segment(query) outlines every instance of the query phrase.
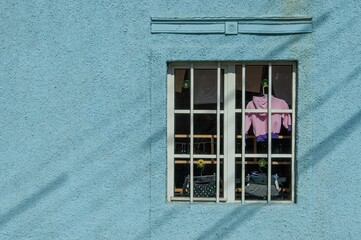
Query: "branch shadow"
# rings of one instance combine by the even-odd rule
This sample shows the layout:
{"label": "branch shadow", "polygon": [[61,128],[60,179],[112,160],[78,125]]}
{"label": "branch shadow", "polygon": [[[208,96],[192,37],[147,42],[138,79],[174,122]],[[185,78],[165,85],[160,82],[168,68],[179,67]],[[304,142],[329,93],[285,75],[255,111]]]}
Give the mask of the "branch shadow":
{"label": "branch shadow", "polygon": [[37,192],[34,193],[27,198],[26,198],[4,214],[0,215],[0,229],[14,218],[24,213],[28,210],[33,207],[44,198],[52,192],[56,191],[59,188],[67,181],[69,177],[66,173],[62,173],[55,179],[51,182],[49,183]]}
{"label": "branch shadow", "polygon": [[[280,44],[279,45],[279,46],[273,49],[267,54],[265,58],[272,59],[273,56],[278,55],[286,50],[288,46],[291,46],[299,41],[304,38],[310,35],[308,34],[294,34],[293,37],[286,41]],[[313,24],[313,28],[317,28],[327,22],[331,15],[332,11],[330,11],[325,13],[316,19]]]}
{"label": "branch shadow", "polygon": [[154,221],[154,223],[151,221],[148,227],[137,235],[134,239],[139,240],[141,240],[151,238],[151,234],[152,230],[155,226],[158,228],[162,227],[162,226],[171,221],[171,220],[175,218],[173,216],[179,213],[182,210],[179,208],[175,209],[172,209],[165,212],[161,217]]}
{"label": "branch shadow", "polygon": [[322,141],[316,145],[307,152],[302,156],[300,157],[301,159],[311,155],[312,161],[306,163],[307,165],[301,170],[298,172],[301,174],[308,169],[313,167],[322,160],[330,153],[330,149],[333,149],[343,141],[347,139],[350,134],[354,133],[357,129],[361,127],[361,110],[359,110],[344,123],[335,131],[330,134]]}
{"label": "branch shadow", "polygon": [[249,206],[251,205],[240,208],[237,208],[227,214],[216,222],[200,235],[195,239],[199,240],[208,239],[206,240],[219,239],[227,239],[227,237],[232,231],[234,229],[239,225],[245,222],[250,220],[252,216],[253,216],[260,210],[260,206]]}
{"label": "branch shadow", "polygon": [[359,80],[358,77],[360,77],[361,73],[361,65],[355,68],[349,75],[345,77],[343,81],[329,89],[329,90],[320,97],[315,97],[316,99],[307,107],[302,111],[303,112],[298,114],[301,115],[314,111],[315,111],[331,99],[331,96],[338,96],[338,93],[342,90],[344,85],[345,86],[354,83],[354,82]]}

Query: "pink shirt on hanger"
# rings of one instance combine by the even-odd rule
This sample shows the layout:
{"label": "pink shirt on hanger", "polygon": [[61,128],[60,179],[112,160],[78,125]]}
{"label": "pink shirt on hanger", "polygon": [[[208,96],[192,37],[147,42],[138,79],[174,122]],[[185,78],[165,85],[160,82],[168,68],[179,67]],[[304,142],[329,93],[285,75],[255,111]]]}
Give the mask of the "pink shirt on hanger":
{"label": "pink shirt on hanger", "polygon": [[[257,142],[261,142],[267,139],[268,132],[267,113],[246,113],[245,126],[245,131],[247,134],[252,124],[253,126],[253,131],[256,137]],[[271,130],[272,138],[278,138],[281,130],[282,123],[284,127],[290,131],[291,129],[291,117],[289,113],[273,113],[272,115]],[[266,96],[262,97],[254,96],[252,100],[247,104],[246,109],[268,109],[268,97]],[[272,96],[272,109],[289,109],[288,104],[283,100]]]}

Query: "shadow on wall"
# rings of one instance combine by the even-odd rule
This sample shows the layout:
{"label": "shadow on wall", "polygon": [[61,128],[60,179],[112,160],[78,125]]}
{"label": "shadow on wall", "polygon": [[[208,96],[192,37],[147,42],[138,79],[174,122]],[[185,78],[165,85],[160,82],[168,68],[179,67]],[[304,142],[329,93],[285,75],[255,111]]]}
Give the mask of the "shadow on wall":
{"label": "shadow on wall", "polygon": [[[294,35],[294,37],[284,42],[280,43],[278,47],[272,49],[269,53],[265,55],[265,59],[272,59],[275,55],[279,55],[280,54],[296,43],[307,36],[309,35],[307,34],[296,34],[298,35]],[[313,28],[316,29],[320,26],[324,24],[329,19],[332,12],[333,11],[330,11],[325,13],[316,19],[313,23]]]}
{"label": "shadow on wall", "polygon": [[34,193],[30,196],[5,213],[1,215],[0,216],[0,229],[6,224],[14,218],[23,213],[29,209],[33,207],[45,197],[61,187],[68,180],[68,176],[66,173],[62,173],[55,179],[51,182],[49,183],[37,192]]}
{"label": "shadow on wall", "polygon": [[239,207],[235,209],[221,218],[206,230],[202,234],[195,239],[199,240],[206,239],[208,240],[217,239],[228,239],[230,233],[233,233],[232,229],[233,230],[246,221],[248,221],[262,208],[258,205],[249,206],[240,208]]}

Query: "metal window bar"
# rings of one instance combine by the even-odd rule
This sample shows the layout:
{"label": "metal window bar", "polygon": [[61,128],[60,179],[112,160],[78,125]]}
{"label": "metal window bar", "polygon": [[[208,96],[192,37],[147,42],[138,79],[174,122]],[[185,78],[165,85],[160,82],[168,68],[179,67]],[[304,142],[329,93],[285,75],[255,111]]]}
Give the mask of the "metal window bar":
{"label": "metal window bar", "polygon": [[268,65],[268,91],[267,95],[268,99],[268,111],[267,116],[268,116],[267,120],[268,126],[268,147],[267,151],[268,163],[268,169],[267,194],[267,202],[270,203],[271,201],[271,185],[272,161],[271,154],[272,146],[271,148],[272,140],[272,131],[271,127],[272,123],[272,112],[271,114],[272,108],[272,65],[270,62]]}
{"label": "metal window bar", "polygon": [[218,61],[217,68],[217,116],[216,114],[217,120],[217,133],[216,150],[217,154],[216,155],[217,162],[216,171],[216,200],[217,204],[219,202],[220,184],[220,96],[221,90],[220,92],[221,86],[220,88],[221,82],[221,73],[220,64]]}
{"label": "metal window bar", "polygon": [[194,66],[195,65],[191,64],[190,83],[190,131],[190,200],[191,204],[193,201],[193,197],[194,179],[194,166],[193,168],[194,162],[194,151],[193,153],[194,138],[194,95],[193,97],[194,91]]}
{"label": "metal window bar", "polygon": [[241,189],[242,187],[241,198],[241,202],[244,203],[245,201],[245,146],[246,142],[245,135],[245,106],[245,95],[246,89],[245,82],[246,72],[246,68],[245,64],[242,64],[242,113],[241,111],[242,117],[242,141],[241,158],[242,162],[241,167],[241,180],[242,184]]}
{"label": "metal window bar", "polygon": [[296,108],[296,63],[293,63],[292,74],[292,125],[294,126],[293,129],[291,146],[292,150],[291,151],[292,156],[291,161],[291,185],[292,189],[291,192],[291,201],[294,202],[295,198],[295,170],[294,166],[295,162],[295,122],[296,116],[295,118]]}

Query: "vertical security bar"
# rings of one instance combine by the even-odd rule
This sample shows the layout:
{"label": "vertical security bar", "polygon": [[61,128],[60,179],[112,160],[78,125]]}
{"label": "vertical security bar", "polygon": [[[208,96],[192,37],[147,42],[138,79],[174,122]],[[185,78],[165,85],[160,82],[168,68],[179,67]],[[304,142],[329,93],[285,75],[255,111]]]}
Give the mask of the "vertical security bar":
{"label": "vertical security bar", "polygon": [[167,149],[168,153],[167,164],[167,187],[168,185],[167,194],[167,201],[171,201],[171,198],[174,197],[174,176],[175,172],[174,163],[174,156],[175,132],[174,125],[175,121],[174,104],[175,100],[174,99],[175,78],[174,67],[170,65],[168,66],[167,81],[167,100],[168,98],[167,107],[167,136],[168,142]]}
{"label": "vertical security bar", "polygon": [[272,141],[272,128],[271,130],[272,124],[272,67],[271,63],[269,63],[268,70],[269,70],[268,79],[268,112],[267,116],[269,117],[267,118],[268,124],[268,175],[267,173],[268,179],[268,183],[267,190],[268,188],[267,198],[267,202],[270,203],[271,199],[271,171],[272,173],[271,166],[272,162],[271,155],[272,145],[271,147]]}
{"label": "vertical security bar", "polygon": [[216,153],[217,151],[216,159],[217,163],[216,176],[216,200],[217,204],[219,202],[220,184],[219,185],[220,181],[220,88],[221,90],[220,85],[221,73],[220,64],[218,61],[217,70],[217,111],[216,115],[217,119],[217,130]]}
{"label": "vertical security bar", "polygon": [[245,64],[242,64],[242,113],[241,111],[242,117],[242,121],[241,132],[242,136],[241,140],[242,142],[241,157],[242,161],[241,166],[242,167],[241,172],[241,182],[242,184],[241,189],[242,187],[241,194],[241,200],[243,204],[245,201],[245,154],[245,146],[246,142],[245,135],[245,96],[246,88],[245,84],[246,70]]}
{"label": "vertical security bar", "polygon": [[190,85],[190,132],[190,190],[190,200],[191,204],[193,201],[193,197],[194,177],[194,171],[193,167],[194,161],[193,157],[194,133],[194,105],[193,107],[194,101],[194,66],[195,65],[191,64],[191,68]]}
{"label": "vertical security bar", "polygon": [[295,193],[295,121],[296,115],[295,117],[296,109],[296,63],[293,64],[292,73],[292,124],[292,150],[291,168],[292,174],[291,173],[292,178],[291,182],[292,181],[291,185],[292,187],[291,195],[291,199],[294,203]]}

